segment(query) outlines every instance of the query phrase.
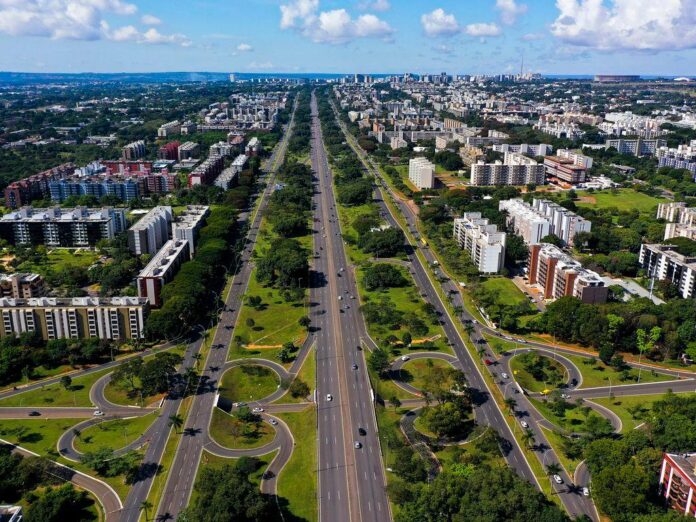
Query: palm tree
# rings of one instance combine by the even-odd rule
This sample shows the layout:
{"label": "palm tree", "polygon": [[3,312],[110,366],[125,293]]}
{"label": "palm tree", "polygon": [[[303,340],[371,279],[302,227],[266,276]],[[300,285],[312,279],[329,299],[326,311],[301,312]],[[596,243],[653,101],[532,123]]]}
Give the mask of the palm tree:
{"label": "palm tree", "polygon": [[522,434],[522,440],[525,445],[529,448],[530,448],[534,445],[535,441],[535,435],[533,431],[531,429],[527,428]]}
{"label": "palm tree", "polygon": [[558,463],[551,463],[546,466],[546,471],[549,476],[559,474],[561,473],[562,469]]}
{"label": "palm tree", "polygon": [[147,500],[143,500],[145,501],[142,501],[139,507],[140,512],[141,511],[145,511],[145,517],[146,521],[149,520],[149,510],[153,508],[153,504]]}
{"label": "palm tree", "polygon": [[514,413],[517,402],[514,398],[506,398],[504,402],[510,414]]}
{"label": "palm tree", "polygon": [[168,426],[170,427],[174,427],[176,432],[178,433],[178,429],[183,425],[183,420],[181,416],[177,414],[169,416],[168,421]]}
{"label": "palm tree", "polygon": [[468,334],[470,337],[474,330],[474,326],[470,323],[466,323],[464,326],[464,329],[467,334],[467,336]]}
{"label": "palm tree", "polygon": [[195,361],[195,363],[196,371],[199,367],[199,364],[203,357],[201,353],[197,353],[192,356]]}

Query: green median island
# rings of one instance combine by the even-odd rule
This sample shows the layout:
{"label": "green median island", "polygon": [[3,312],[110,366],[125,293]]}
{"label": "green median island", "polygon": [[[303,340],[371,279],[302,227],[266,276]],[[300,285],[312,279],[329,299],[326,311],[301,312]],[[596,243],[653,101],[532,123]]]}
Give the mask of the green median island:
{"label": "green median island", "polygon": [[280,384],[280,379],[276,372],[264,366],[256,365],[244,365],[234,367],[226,371],[221,380],[220,395],[231,402],[252,401],[263,399],[276,391]]}
{"label": "green median island", "polygon": [[160,412],[154,412],[147,415],[126,419],[108,420],[89,427],[76,433],[74,444],[76,450],[82,453],[92,452],[99,448],[108,448],[115,451],[125,447],[138,440],[148,429],[157,418]]}
{"label": "green median island", "polygon": [[533,352],[528,352],[513,357],[510,361],[510,365],[515,380],[525,389],[529,391],[538,393],[554,389],[567,382],[568,375],[563,365],[549,357],[544,356]]}
{"label": "green median island", "polygon": [[212,438],[223,447],[233,449],[248,449],[261,447],[272,442],[275,437],[275,429],[260,417],[252,412],[247,407],[234,410],[229,414],[216,407],[213,411],[213,415],[209,430]]}

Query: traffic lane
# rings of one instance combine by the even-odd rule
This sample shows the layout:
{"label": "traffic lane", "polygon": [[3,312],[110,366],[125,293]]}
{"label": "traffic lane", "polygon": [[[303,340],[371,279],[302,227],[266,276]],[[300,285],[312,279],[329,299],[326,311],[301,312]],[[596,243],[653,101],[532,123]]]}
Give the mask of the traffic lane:
{"label": "traffic lane", "polygon": [[670,391],[677,393],[696,392],[696,379],[691,378],[675,381],[669,381],[649,383],[620,385],[578,389],[566,392],[572,398],[585,398],[587,399],[609,397],[610,395],[617,396],[635,396],[661,394]]}
{"label": "traffic lane", "polygon": [[[583,380],[582,375],[578,367],[571,361],[562,355],[554,353],[552,350],[542,349],[520,348],[519,349],[507,350],[498,359],[495,355],[495,351],[491,356],[499,362],[504,371],[510,376],[514,375],[511,366],[511,359],[516,356],[528,353],[540,353],[547,357],[552,359],[563,366],[568,376],[566,383],[560,386],[564,391],[564,393],[571,389],[581,387]],[[484,337],[480,335],[480,331],[476,328],[475,331],[479,331],[476,342],[472,335],[472,339],[475,343],[483,345],[486,341]]]}
{"label": "traffic lane", "polygon": [[[45,418],[55,419],[66,418],[94,418],[95,408],[79,407],[2,407],[0,410],[0,419],[17,419],[34,418],[38,419]],[[139,408],[117,407],[109,410],[102,415],[96,415],[100,418],[104,417],[108,419],[140,416],[144,416],[157,410],[156,408]]]}

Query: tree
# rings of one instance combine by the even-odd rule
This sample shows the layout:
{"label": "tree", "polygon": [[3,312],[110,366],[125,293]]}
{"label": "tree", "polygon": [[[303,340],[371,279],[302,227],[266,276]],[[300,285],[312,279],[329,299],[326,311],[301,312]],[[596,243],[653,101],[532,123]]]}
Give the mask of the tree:
{"label": "tree", "polygon": [[289,390],[290,394],[295,398],[302,397],[307,397],[310,393],[309,386],[305,382],[298,378],[295,378],[290,385]]}
{"label": "tree", "polygon": [[170,415],[168,419],[168,426],[170,427],[174,427],[176,433],[177,431],[178,434],[179,427],[180,429],[183,425],[183,419],[180,415],[176,414],[172,415]]}
{"label": "tree", "polygon": [[60,382],[61,386],[67,391],[71,390],[72,384],[72,379],[69,375],[65,375],[61,377]]}
{"label": "tree", "polygon": [[79,520],[83,519],[83,511],[87,494],[83,491],[79,492],[70,484],[66,484],[58,488],[52,489],[48,489],[39,495],[31,495],[28,503],[29,505],[26,511],[26,520],[29,522],[37,521],[46,522],[61,522],[67,520]]}
{"label": "tree", "polygon": [[145,521],[149,520],[149,510],[153,508],[153,504],[147,500],[145,500],[140,503],[139,507],[139,511],[144,511],[145,513]]}
{"label": "tree", "polygon": [[426,408],[422,414],[422,418],[424,423],[428,429],[440,437],[450,438],[448,439],[460,438],[464,435],[466,428],[470,425],[468,413],[465,408],[454,402],[445,402],[445,403]]}
{"label": "tree", "polygon": [[636,341],[639,352],[639,371],[638,382],[640,382],[642,367],[640,366],[641,358],[643,354],[652,350],[662,334],[662,329],[656,325],[650,331],[649,336],[644,329],[640,328],[636,330]]}
{"label": "tree", "polygon": [[527,428],[522,434],[522,440],[525,445],[529,448],[532,448],[536,441],[535,435],[533,431],[529,428]]}
{"label": "tree", "polygon": [[363,284],[368,291],[372,291],[389,288],[403,287],[407,282],[400,269],[393,265],[386,263],[379,263],[367,267],[363,269]]}
{"label": "tree", "polygon": [[512,415],[515,411],[516,405],[517,405],[517,401],[513,398],[506,398],[504,402],[507,408],[509,413]]}
{"label": "tree", "polygon": [[412,341],[412,337],[410,333],[409,332],[405,332],[402,337],[402,341],[403,345],[407,347],[411,345]]}
{"label": "tree", "polygon": [[255,321],[253,318],[249,317],[250,318],[247,318],[245,322],[247,327],[252,328],[255,326]]}
{"label": "tree", "polygon": [[369,355],[368,362],[371,370],[377,373],[380,377],[384,378],[388,373],[390,366],[389,356],[386,351],[380,348],[377,348]]}
{"label": "tree", "polygon": [[398,397],[394,396],[392,396],[389,400],[389,404],[393,407],[395,411],[400,407],[401,407],[402,404]]}
{"label": "tree", "polygon": [[298,324],[306,330],[309,330],[309,328],[311,324],[311,320],[309,316],[305,315],[305,316],[300,317],[298,321]]}

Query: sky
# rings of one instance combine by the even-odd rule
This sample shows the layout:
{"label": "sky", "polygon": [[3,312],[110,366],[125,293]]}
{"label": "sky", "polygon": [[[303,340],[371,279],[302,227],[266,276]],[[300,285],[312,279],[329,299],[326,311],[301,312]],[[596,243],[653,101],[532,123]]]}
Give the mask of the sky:
{"label": "sky", "polygon": [[546,74],[589,74],[696,75],[696,0],[0,0],[0,70],[35,72],[140,72],[173,71],[324,73],[411,73],[490,74],[519,72],[524,61],[524,71]]}

